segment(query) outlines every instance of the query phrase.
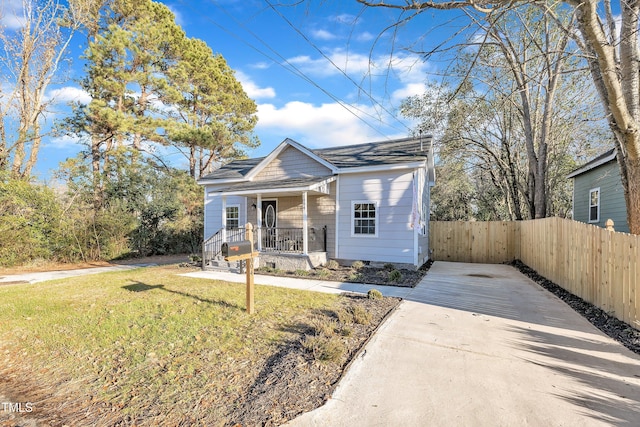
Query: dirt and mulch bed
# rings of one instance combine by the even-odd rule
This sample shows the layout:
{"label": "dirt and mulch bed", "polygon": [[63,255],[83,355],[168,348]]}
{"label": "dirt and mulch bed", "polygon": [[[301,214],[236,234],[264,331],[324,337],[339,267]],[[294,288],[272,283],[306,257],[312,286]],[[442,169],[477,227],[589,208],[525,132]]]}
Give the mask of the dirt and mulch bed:
{"label": "dirt and mulch bed", "polygon": [[636,354],[640,354],[640,331],[632,327],[628,324],[608,314],[601,309],[585,301],[581,298],[572,294],[551,281],[540,275],[535,271],[519,260],[509,263],[518,269],[525,275],[541,286],[555,295],[566,303],[573,309],[604,333],[625,346]]}
{"label": "dirt and mulch bed", "polygon": [[403,269],[397,269],[391,264],[381,267],[373,267],[366,265],[344,266],[334,264],[334,265],[318,267],[309,271],[283,271],[265,267],[257,269],[256,273],[275,276],[309,278],[332,281],[403,287],[415,287],[422,279],[428,271],[434,261],[430,260],[417,270]]}
{"label": "dirt and mulch bed", "polygon": [[397,298],[384,298],[374,299],[353,295],[345,298],[342,310],[330,313],[323,313],[324,318],[319,317],[310,328],[303,332],[301,340],[292,343],[283,349],[266,362],[264,368],[253,385],[249,389],[233,414],[233,418],[236,426],[275,426],[283,424],[304,413],[322,406],[331,396],[342,376],[375,331],[393,311],[397,307],[401,300]]}

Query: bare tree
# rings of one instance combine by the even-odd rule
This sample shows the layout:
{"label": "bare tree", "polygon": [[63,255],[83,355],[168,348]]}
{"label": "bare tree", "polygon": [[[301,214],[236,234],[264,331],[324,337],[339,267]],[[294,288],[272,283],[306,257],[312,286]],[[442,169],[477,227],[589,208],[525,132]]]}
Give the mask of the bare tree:
{"label": "bare tree", "polygon": [[0,57],[0,64],[5,81],[0,99],[0,171],[10,170],[11,176],[17,179],[28,179],[36,162],[42,139],[41,126],[44,114],[51,100],[47,100],[46,93],[63,62],[74,33],[80,26],[84,11],[83,2],[70,1],[66,7],[58,0],[22,0],[19,10],[3,10],[5,20],[10,14],[18,25],[16,29],[5,25],[0,28],[0,42],[2,46]]}
{"label": "bare tree", "polygon": [[[578,32],[574,32],[572,28],[567,28],[567,33],[572,36],[588,60],[591,73],[609,121],[609,125],[615,136],[615,142],[625,195],[629,227],[632,233],[640,234],[640,53],[638,49],[638,38],[640,2],[619,1],[621,29],[617,33],[611,2],[605,1],[603,7],[598,0],[564,0],[564,4],[572,8],[575,15]],[[548,2],[519,2],[499,0],[490,2],[485,0],[435,1],[385,0],[378,1],[355,0],[361,4],[371,7],[380,7],[397,10],[402,13],[402,23],[420,14],[434,9],[439,10],[462,9],[483,14],[487,19],[505,9],[524,4],[534,5],[541,8],[554,18],[554,11],[548,8]]]}

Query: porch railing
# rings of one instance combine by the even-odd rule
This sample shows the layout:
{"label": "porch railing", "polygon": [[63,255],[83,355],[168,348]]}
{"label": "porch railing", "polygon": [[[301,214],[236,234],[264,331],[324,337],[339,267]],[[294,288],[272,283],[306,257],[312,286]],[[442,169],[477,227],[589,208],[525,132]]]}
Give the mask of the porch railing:
{"label": "porch railing", "polygon": [[[303,244],[303,228],[288,228],[278,227],[276,228],[264,228],[254,231],[254,236],[261,236],[261,250],[267,252],[292,253],[303,253],[304,249]],[[221,254],[222,243],[227,242],[233,242],[245,240],[245,228],[228,228],[218,230],[215,234],[206,240],[203,244],[203,267],[206,267],[209,262]],[[327,226],[320,228],[309,227],[308,232],[308,252],[326,252],[327,242]]]}
{"label": "porch railing", "polygon": [[[263,228],[260,230],[261,240],[261,250],[266,251],[289,253],[303,253],[304,249],[303,236],[303,228],[289,228],[278,227],[274,228]],[[326,252],[326,226],[321,228],[316,228],[310,227],[308,230],[308,252]]]}
{"label": "porch railing", "polygon": [[227,242],[233,242],[240,241],[245,239],[245,228],[222,228],[203,243],[203,267],[210,261],[214,259],[221,254],[222,243]]}

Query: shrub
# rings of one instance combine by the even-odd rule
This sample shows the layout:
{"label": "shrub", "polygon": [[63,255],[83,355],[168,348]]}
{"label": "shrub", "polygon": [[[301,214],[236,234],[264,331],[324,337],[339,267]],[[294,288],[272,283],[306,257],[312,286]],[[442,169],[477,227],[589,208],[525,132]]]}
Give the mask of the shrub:
{"label": "shrub", "polygon": [[364,267],[364,263],[361,261],[354,261],[351,266],[354,269],[358,270]]}
{"label": "shrub", "polygon": [[375,300],[383,298],[383,294],[378,290],[376,289],[372,289],[368,291],[367,296],[370,300],[371,299]]}
{"label": "shrub", "polygon": [[53,191],[44,186],[30,184],[29,182],[17,180],[9,180],[5,182],[0,181],[0,266],[11,266],[25,263],[38,258],[46,260],[54,259],[59,252],[61,247],[65,246],[65,237],[61,230],[60,224],[63,218],[62,207]]}
{"label": "shrub", "polygon": [[340,335],[346,337],[348,337],[352,335],[353,333],[353,328],[350,326],[344,325],[340,330]]}
{"label": "shrub", "polygon": [[321,336],[306,336],[302,342],[303,348],[313,354],[314,359],[323,362],[338,362],[339,360],[345,352],[345,346],[339,337],[335,336],[331,337]]}
{"label": "shrub", "polygon": [[315,275],[318,277],[323,278],[329,276],[329,271],[325,269],[318,269],[320,270],[316,270]]}
{"label": "shrub", "polygon": [[314,332],[315,336],[330,336],[334,335],[337,328],[337,322],[333,319],[329,319],[317,317],[312,320],[312,325]]}
{"label": "shrub", "polygon": [[348,281],[353,282],[358,282],[362,280],[362,276],[360,273],[354,272],[355,273],[351,273],[348,277]]}
{"label": "shrub", "polygon": [[339,322],[343,324],[353,323],[353,317],[351,312],[347,310],[341,309],[335,312]]}
{"label": "shrub", "polygon": [[399,270],[394,270],[389,273],[389,280],[393,282],[398,282],[402,279],[402,275]]}
{"label": "shrub", "polygon": [[394,264],[390,263],[385,263],[384,265],[384,269],[388,271],[392,271],[396,269],[395,268]]}
{"label": "shrub", "polygon": [[300,276],[305,277],[310,275],[309,271],[301,269],[296,269],[294,273],[296,276]]}
{"label": "shrub", "polygon": [[371,322],[372,318],[371,314],[363,308],[359,306],[352,306],[351,311],[354,322],[358,324],[367,325]]}
{"label": "shrub", "polygon": [[339,268],[339,264],[336,260],[330,259],[326,264],[326,268],[331,269],[335,269]]}

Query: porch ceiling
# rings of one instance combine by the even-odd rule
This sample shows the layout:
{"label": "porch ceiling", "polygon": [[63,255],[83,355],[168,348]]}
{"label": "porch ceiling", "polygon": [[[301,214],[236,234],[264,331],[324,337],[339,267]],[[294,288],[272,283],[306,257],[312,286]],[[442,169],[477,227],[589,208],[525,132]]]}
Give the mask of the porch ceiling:
{"label": "porch ceiling", "polygon": [[209,191],[209,194],[216,194],[228,196],[233,195],[253,195],[260,194],[265,195],[294,196],[306,191],[311,195],[322,195],[329,194],[329,183],[335,181],[336,176],[325,176],[321,177],[290,178],[277,180],[250,182],[245,182]]}

